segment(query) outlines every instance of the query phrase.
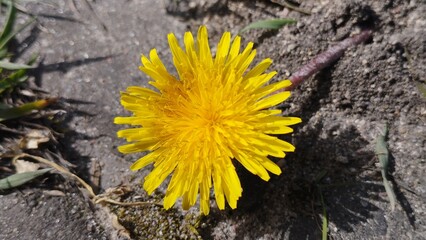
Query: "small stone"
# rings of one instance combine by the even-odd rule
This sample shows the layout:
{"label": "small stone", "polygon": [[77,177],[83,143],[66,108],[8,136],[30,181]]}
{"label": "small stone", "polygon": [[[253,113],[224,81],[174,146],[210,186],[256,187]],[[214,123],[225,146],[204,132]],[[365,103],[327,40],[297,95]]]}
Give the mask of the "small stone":
{"label": "small stone", "polygon": [[345,20],[341,17],[342,18],[338,18],[336,21],[336,25],[341,25],[344,21]]}
{"label": "small stone", "polygon": [[290,52],[296,48],[297,47],[296,44],[289,44],[287,47],[287,51]]}
{"label": "small stone", "polygon": [[364,68],[363,73],[366,74],[370,73],[371,69],[369,68]]}
{"label": "small stone", "polygon": [[395,63],[396,59],[396,58],[397,57],[393,56],[387,59],[388,64],[389,63]]}
{"label": "small stone", "polygon": [[401,96],[403,94],[403,90],[400,88],[396,88],[394,91],[394,95],[397,96]]}
{"label": "small stone", "polygon": [[298,21],[296,27],[298,28],[302,28],[306,25],[301,21]]}

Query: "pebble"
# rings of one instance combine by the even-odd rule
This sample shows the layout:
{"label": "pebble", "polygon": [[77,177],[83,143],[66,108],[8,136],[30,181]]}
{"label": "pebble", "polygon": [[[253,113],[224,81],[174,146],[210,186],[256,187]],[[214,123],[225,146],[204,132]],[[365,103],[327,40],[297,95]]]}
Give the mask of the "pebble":
{"label": "pebble", "polygon": [[397,57],[393,56],[387,59],[388,64],[389,63],[395,63],[396,62],[396,58]]}
{"label": "pebble", "polygon": [[288,45],[287,48],[287,52],[291,52],[292,50],[296,49],[297,45],[293,43],[292,43]]}
{"label": "pebble", "polygon": [[401,96],[403,94],[403,90],[400,88],[396,88],[394,91],[394,95],[397,96]]}
{"label": "pebble", "polygon": [[345,20],[341,17],[342,18],[338,18],[336,21],[336,25],[341,25],[344,21]]}
{"label": "pebble", "polygon": [[371,69],[369,68],[364,68],[363,73],[366,74],[370,73]]}
{"label": "pebble", "polygon": [[302,28],[306,25],[301,21],[298,21],[296,25],[297,28]]}

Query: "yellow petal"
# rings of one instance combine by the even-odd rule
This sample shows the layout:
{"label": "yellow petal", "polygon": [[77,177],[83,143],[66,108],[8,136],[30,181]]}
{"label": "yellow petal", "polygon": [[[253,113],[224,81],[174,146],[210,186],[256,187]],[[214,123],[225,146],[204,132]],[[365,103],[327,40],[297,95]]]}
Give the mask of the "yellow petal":
{"label": "yellow petal", "polygon": [[280,149],[281,149],[281,151],[289,152],[293,152],[295,149],[295,147],[289,143],[280,139],[276,138],[278,137],[273,137],[268,135],[262,134],[261,137],[264,144],[269,146],[272,147],[276,147]]}
{"label": "yellow petal", "polygon": [[[296,117],[292,117],[274,116],[270,116],[260,119],[266,126],[274,126],[283,125],[288,126],[296,124],[301,122],[302,121],[300,118]],[[264,125],[262,124],[261,124],[262,126]]]}
{"label": "yellow petal", "polygon": [[278,73],[276,71],[272,71],[272,72],[247,79],[245,82],[244,89],[245,90],[256,93],[257,89],[265,84],[273,77]]}
{"label": "yellow petal", "polygon": [[210,180],[210,176],[206,176],[202,181],[200,187],[200,204],[201,210],[205,216],[209,214],[210,206],[210,188],[209,184]]}
{"label": "yellow petal", "polygon": [[174,161],[165,161],[164,163],[158,166],[154,167],[153,171],[146,177],[144,182],[143,187],[147,192],[148,194],[152,194],[153,191],[160,186],[163,181],[173,172],[178,162]]}
{"label": "yellow petal", "polygon": [[291,86],[291,81],[289,80],[283,80],[269,85],[258,90],[253,93],[256,94],[256,98],[260,98],[265,97],[265,96],[274,92],[285,88]]}
{"label": "yellow petal", "polygon": [[138,142],[120,146],[118,147],[118,151],[119,151],[126,154],[131,153],[142,152],[150,149],[150,147],[154,145],[158,140],[157,138],[148,138],[143,141]]}
{"label": "yellow petal", "polygon": [[152,63],[153,64],[160,70],[162,70],[166,72],[167,72],[166,68],[158,56],[156,49],[152,49],[150,52],[150,59]]}
{"label": "yellow petal", "polygon": [[236,68],[237,70],[236,75],[238,76],[242,76],[244,72],[245,72],[252,62],[253,61],[256,54],[256,50],[254,50],[246,57],[245,58],[241,57],[241,61],[240,62],[237,66]]}
{"label": "yellow petal", "polygon": [[187,72],[190,70],[190,65],[189,60],[187,56],[180,46],[177,39],[174,34],[168,34],[168,38],[169,44],[173,57],[173,62],[178,73],[180,78],[182,79],[182,78],[185,74]]}
{"label": "yellow petal", "polygon": [[150,153],[139,159],[131,165],[130,169],[133,171],[139,170],[140,169],[150,164],[155,161],[157,156],[158,156],[157,153],[153,152]]}
{"label": "yellow petal", "polygon": [[230,163],[226,168],[226,170],[224,174],[224,190],[227,201],[229,205],[233,210],[237,207],[237,201],[242,194],[242,190],[240,182],[237,174],[236,173],[234,166]]}
{"label": "yellow petal", "polygon": [[198,51],[198,56],[200,61],[204,66],[210,68],[213,64],[213,62],[209,44],[208,39],[208,34],[207,29],[205,26],[201,26],[198,31],[197,37]]}
{"label": "yellow petal", "polygon": [[272,64],[272,60],[268,58],[266,59],[265,59],[252,69],[243,77],[246,79],[253,77],[255,77],[261,74]]}
{"label": "yellow petal", "polygon": [[145,88],[137,86],[131,86],[126,89],[126,90],[129,94],[138,96],[151,97],[159,97],[160,95],[159,93],[154,91],[147,88]]}
{"label": "yellow petal", "polygon": [[240,152],[238,157],[237,158],[238,161],[248,170],[252,173],[259,176],[260,177],[264,180],[267,181],[271,178],[263,166],[259,164],[259,162],[251,157],[241,152]]}
{"label": "yellow petal", "polygon": [[190,186],[190,190],[189,188],[188,195],[189,203],[191,206],[195,204],[197,199],[198,192],[199,186],[199,182],[194,180],[192,184]]}
{"label": "yellow petal", "polygon": [[262,132],[269,134],[285,134],[292,133],[293,131],[293,129],[289,127],[282,125],[276,125],[278,126],[273,126],[263,127],[261,128]]}
{"label": "yellow petal", "polygon": [[231,36],[230,32],[225,32],[227,33],[224,33],[217,47],[217,50],[214,65],[224,64],[225,61],[229,51],[231,40]]}
{"label": "yellow petal", "polygon": [[284,101],[290,96],[290,92],[286,91],[287,92],[282,92],[271,96],[267,98],[261,100],[256,103],[253,110],[259,110],[271,107],[276,105]]}
{"label": "yellow petal", "polygon": [[194,43],[194,39],[192,34],[190,33],[192,32],[186,32],[184,36],[184,43],[186,50],[187,55],[190,60],[192,66],[195,67],[198,62],[198,58],[196,54]]}
{"label": "yellow petal", "polygon": [[266,157],[262,157],[264,158],[260,158],[259,161],[262,165],[264,167],[269,171],[274,174],[276,175],[280,175],[282,173],[281,168],[269,159]]}
{"label": "yellow petal", "polygon": [[241,38],[240,36],[236,36],[232,43],[231,47],[227,60],[228,63],[232,62],[238,56],[240,49]]}
{"label": "yellow petal", "polygon": [[216,202],[219,209],[223,210],[225,207],[225,200],[223,190],[223,186],[221,174],[222,174],[222,170],[220,167],[216,167],[213,171],[213,179],[215,196]]}

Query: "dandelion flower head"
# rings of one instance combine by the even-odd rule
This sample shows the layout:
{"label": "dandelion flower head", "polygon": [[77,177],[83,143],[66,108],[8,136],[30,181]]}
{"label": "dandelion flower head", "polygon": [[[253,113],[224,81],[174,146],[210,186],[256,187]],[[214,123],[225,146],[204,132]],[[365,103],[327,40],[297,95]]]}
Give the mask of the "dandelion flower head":
{"label": "dandelion flower head", "polygon": [[280,175],[281,169],[268,156],[283,158],[286,152],[293,152],[295,148],[289,143],[278,138],[273,134],[286,134],[294,131],[288,126],[301,122],[300,118],[281,116],[281,110],[270,108],[286,100],[290,95],[290,91],[281,91],[292,84],[288,79],[267,85],[269,81],[277,72],[265,72],[272,63],[271,59],[265,59],[249,70],[249,66],[257,54],[251,42],[240,52],[241,38],[237,35],[233,41],[229,32],[224,33],[219,43],[214,58],[209,46],[207,28],[201,25],[195,40],[190,32],[185,32],[183,48],[173,33],[169,33],[168,39],[177,76],[171,75],[158,56],[156,49],[152,49],[148,57],[142,56],[140,70],[153,79],[149,82],[156,90],[135,86],[128,87],[126,91],[121,93],[121,105],[133,113],[132,117],[115,117],[115,124],[128,124],[135,127],[118,131],[118,137],[124,138],[130,143],[119,147],[118,150],[123,153],[148,152],[131,166],[131,170],[137,170],[153,163],[153,169],[145,178],[143,187],[150,195],[171,174],[164,200],[164,207],[169,210],[181,196],[183,209],[187,209],[195,204],[199,195],[199,203],[202,212],[207,215],[210,209],[210,192],[213,187],[216,202],[219,209],[225,209],[225,200],[232,209],[237,208],[237,200],[242,196],[242,188],[234,166],[233,161],[238,161],[249,171],[267,182],[270,178],[268,171],[276,175]]}

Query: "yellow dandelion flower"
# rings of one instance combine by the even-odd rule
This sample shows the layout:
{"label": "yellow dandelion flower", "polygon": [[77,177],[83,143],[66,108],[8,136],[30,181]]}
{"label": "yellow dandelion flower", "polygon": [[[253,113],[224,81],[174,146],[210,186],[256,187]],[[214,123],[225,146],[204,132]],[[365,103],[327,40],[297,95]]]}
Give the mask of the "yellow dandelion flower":
{"label": "yellow dandelion flower", "polygon": [[168,39],[178,77],[169,73],[157,54],[156,48],[150,51],[149,57],[141,56],[142,65],[138,68],[153,79],[149,82],[156,90],[135,86],[128,87],[126,91],[121,93],[121,103],[125,109],[133,112],[133,116],[115,118],[115,124],[129,124],[137,127],[118,131],[118,137],[125,138],[130,144],[121,146],[117,149],[125,154],[145,151],[149,152],[133,164],[130,170],[137,170],[153,163],[154,169],[145,179],[143,187],[150,195],[170,174],[172,176],[168,185],[164,201],[165,210],[171,208],[179,197],[183,197],[182,203],[184,210],[194,205],[200,194],[200,209],[206,216],[209,212],[210,190],[214,187],[214,195],[219,209],[225,209],[225,199],[231,208],[237,208],[237,201],[242,193],[242,188],[232,161],[237,160],[249,171],[266,181],[270,179],[268,171],[279,176],[281,170],[268,156],[283,158],[286,152],[294,151],[294,145],[269,134],[286,134],[294,131],[288,126],[301,122],[300,118],[292,117],[283,117],[280,110],[270,108],[286,100],[290,95],[289,91],[276,92],[291,85],[289,79],[266,85],[276,72],[264,73],[272,63],[271,59],[265,59],[249,71],[248,68],[257,53],[251,41],[241,53],[239,35],[232,42],[230,32],[224,33],[218,45],[215,57],[213,57],[209,46],[207,29],[203,26],[198,29],[197,40],[189,31],[184,34],[184,49],[173,34],[169,34]]}

